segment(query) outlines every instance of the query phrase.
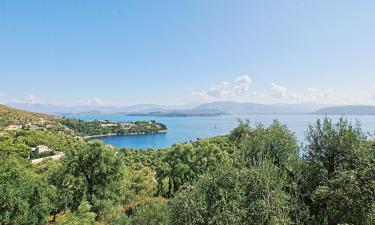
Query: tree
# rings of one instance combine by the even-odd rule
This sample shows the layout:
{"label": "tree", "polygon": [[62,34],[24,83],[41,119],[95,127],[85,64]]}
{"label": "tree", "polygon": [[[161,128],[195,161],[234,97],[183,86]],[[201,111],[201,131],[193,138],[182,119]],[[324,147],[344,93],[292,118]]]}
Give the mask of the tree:
{"label": "tree", "polygon": [[94,225],[95,221],[96,214],[92,212],[91,211],[91,206],[90,204],[86,202],[82,202],[78,207],[76,212],[71,212],[69,209],[57,219],[57,221],[56,225]]}
{"label": "tree", "polygon": [[[242,123],[232,132],[231,136],[235,135],[241,137],[237,143],[240,149],[240,153],[236,157],[240,157],[239,162],[242,161],[245,166],[250,167],[255,162],[265,159],[271,160],[275,165],[285,169],[287,169],[289,163],[297,158],[298,158],[299,147],[296,139],[294,135],[286,126],[281,124],[279,121],[275,120],[268,128],[260,124],[254,128],[246,127],[250,125],[247,123]],[[246,134],[240,134],[240,131],[244,132]],[[237,139],[233,137],[230,139]]]}
{"label": "tree", "polygon": [[14,156],[10,156],[4,157],[0,157],[0,224],[15,224],[20,225],[25,224],[43,224],[47,219],[49,213],[52,207],[49,203],[48,195],[50,191],[47,185],[39,176],[35,174],[24,159],[21,159]]}
{"label": "tree", "polygon": [[130,167],[126,168],[125,171],[126,179],[123,180],[124,196],[123,203],[128,204],[140,197],[153,197],[156,193],[156,187],[157,183],[154,176],[154,172],[147,167],[145,167],[140,164],[135,164]]}
{"label": "tree", "polygon": [[207,173],[191,184],[186,184],[176,195],[170,202],[171,220],[171,224],[178,225],[190,224],[194,225],[213,224],[243,224],[246,215],[245,202],[246,202],[245,197],[246,188],[243,182],[244,175],[242,171],[236,169],[230,166],[225,166],[217,170]]}
{"label": "tree", "polygon": [[169,225],[170,223],[170,217],[168,208],[167,204],[163,203],[154,203],[152,204],[147,204],[139,206],[135,209],[134,214],[130,217],[131,221],[130,224],[133,225]]}
{"label": "tree", "polygon": [[169,152],[167,152],[161,164],[157,170],[158,188],[158,193],[166,197],[172,197],[184,183],[193,181],[207,171],[215,168],[228,160],[228,155],[217,146],[203,141],[198,145],[187,144],[174,146]]}
{"label": "tree", "polygon": [[250,121],[248,120],[242,121],[244,120],[238,120],[239,123],[237,127],[232,130],[230,134],[229,139],[234,142],[239,143],[250,136],[252,129],[250,125]]}
{"label": "tree", "polygon": [[234,161],[228,163],[218,169],[206,170],[206,174],[184,185],[171,201],[171,216],[172,224],[282,224],[300,224],[306,222],[307,216],[307,207],[300,199],[298,193],[298,184],[301,178],[299,170],[303,164],[298,157],[299,148],[295,137],[286,127],[276,121],[268,127],[258,126],[251,128],[248,122],[241,122],[228,139],[239,148],[233,154]]}
{"label": "tree", "polygon": [[30,148],[23,144],[16,144],[11,141],[13,140],[7,140],[3,141],[0,141],[0,157],[7,157],[11,155],[22,158],[26,159],[30,156],[31,150]]}
{"label": "tree", "polygon": [[318,120],[315,125],[310,125],[306,136],[308,143],[305,148],[307,165],[303,172],[305,179],[301,190],[304,201],[310,206],[310,220],[316,223],[332,225],[335,224],[374,224],[375,176],[375,165],[374,150],[371,144],[363,133],[359,125],[354,126],[342,117],[337,123],[333,123],[331,119],[326,118],[322,121]]}
{"label": "tree", "polygon": [[73,210],[77,209],[82,201],[86,201],[93,207],[92,211],[98,214],[104,207],[111,207],[120,200],[121,192],[120,183],[123,177],[124,168],[121,159],[118,155],[117,151],[106,147],[99,142],[95,141],[84,145],[80,145],[76,146],[71,150],[67,152],[61,163],[62,165],[56,176],[57,178],[56,182],[60,198],[60,209],[63,209],[67,207]]}
{"label": "tree", "polygon": [[171,201],[171,223],[176,225],[191,224],[252,224],[257,225],[280,224],[300,224],[302,221],[293,217],[292,212],[297,212],[296,208],[299,207],[297,199],[285,190],[288,180],[285,173],[276,166],[270,161],[263,161],[254,166],[250,169],[239,169],[230,165],[224,166],[215,171],[209,172],[190,185],[184,186]]}

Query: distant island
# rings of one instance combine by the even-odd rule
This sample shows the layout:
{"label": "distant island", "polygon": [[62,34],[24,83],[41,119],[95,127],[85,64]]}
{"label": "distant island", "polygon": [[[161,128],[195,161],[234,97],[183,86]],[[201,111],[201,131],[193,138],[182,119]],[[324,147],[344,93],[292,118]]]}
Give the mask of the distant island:
{"label": "distant island", "polygon": [[176,110],[174,111],[158,111],[154,112],[138,113],[118,113],[120,114],[128,116],[147,116],[166,117],[187,117],[206,116],[217,116],[226,115],[228,114],[223,112],[212,110],[208,110],[202,111],[196,110],[198,111],[190,110],[182,110],[178,111]]}
{"label": "distant island", "polygon": [[346,106],[341,106],[329,107],[320,109],[313,113],[313,114],[320,115],[375,115],[375,106],[361,105],[350,105]]}

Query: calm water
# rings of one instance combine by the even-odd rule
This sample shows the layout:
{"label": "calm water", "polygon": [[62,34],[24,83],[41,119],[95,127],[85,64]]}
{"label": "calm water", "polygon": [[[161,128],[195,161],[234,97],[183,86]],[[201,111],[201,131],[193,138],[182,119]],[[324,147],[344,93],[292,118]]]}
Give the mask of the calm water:
{"label": "calm water", "polygon": [[[100,138],[104,142],[119,148],[138,148],[143,149],[152,148],[157,149],[166,148],[176,143],[180,143],[201,138],[210,137],[229,133],[238,123],[237,118],[248,119],[253,123],[261,123],[268,126],[275,118],[288,126],[296,135],[300,142],[304,142],[304,134],[308,125],[316,121],[319,117],[315,115],[235,115],[231,115],[212,117],[164,117],[134,116],[112,115],[80,115],[74,117],[85,120],[92,120],[96,119],[101,120],[124,121],[149,120],[154,120],[166,124],[169,131],[165,134],[144,135],[134,136],[113,136]],[[362,125],[363,130],[372,134],[375,132],[375,116],[347,116],[346,118],[354,123],[357,119]],[[334,120],[338,120],[339,116],[329,116]]]}

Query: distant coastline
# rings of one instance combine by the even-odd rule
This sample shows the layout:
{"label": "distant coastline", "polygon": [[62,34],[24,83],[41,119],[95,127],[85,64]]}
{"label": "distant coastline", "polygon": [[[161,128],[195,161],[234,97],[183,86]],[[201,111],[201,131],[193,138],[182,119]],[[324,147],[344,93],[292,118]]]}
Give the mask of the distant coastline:
{"label": "distant coastline", "polygon": [[375,106],[369,105],[344,105],[340,106],[312,103],[302,103],[290,104],[286,103],[270,104],[263,104],[247,102],[220,101],[218,102],[212,102],[189,106],[172,106],[145,104],[123,107],[99,106],[95,107],[91,106],[86,106],[74,107],[55,105],[49,105],[26,103],[7,103],[8,106],[17,108],[23,110],[40,113],[44,113],[68,117],[73,117],[79,115],[113,115],[136,116],[165,117],[210,117],[226,115],[253,115],[257,114],[268,115],[284,115],[288,114],[295,115],[305,115],[309,114],[318,115],[375,115]]}
{"label": "distant coastline", "polygon": [[161,131],[151,132],[146,132],[130,133],[123,134],[117,133],[108,134],[96,135],[86,136],[82,138],[86,139],[94,139],[103,137],[118,136],[136,136],[145,135],[160,134],[167,133],[168,130],[159,130]]}

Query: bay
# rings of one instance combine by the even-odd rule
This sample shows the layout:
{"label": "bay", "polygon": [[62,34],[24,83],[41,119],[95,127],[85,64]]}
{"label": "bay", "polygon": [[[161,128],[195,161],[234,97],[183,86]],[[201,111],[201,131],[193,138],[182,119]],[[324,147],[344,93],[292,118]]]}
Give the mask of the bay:
{"label": "bay", "polygon": [[[168,132],[164,134],[136,135],[137,136],[111,136],[98,138],[105,143],[118,148],[153,149],[161,149],[170,147],[174,144],[197,140],[197,138],[204,138],[227,134],[238,125],[238,119],[246,119],[250,120],[251,124],[261,123],[266,126],[272,123],[273,120],[277,119],[284,124],[286,124],[290,130],[294,132],[299,142],[302,143],[305,141],[304,137],[308,125],[315,122],[319,118],[324,116],[308,115],[231,115],[204,117],[161,117],[139,116],[126,116],[117,114],[115,115],[75,115],[72,117],[87,121],[96,120],[109,120],[123,122],[127,121],[148,120],[154,120],[166,124],[168,128]],[[370,136],[375,132],[375,116],[369,116],[359,115],[357,116],[345,116],[350,122],[355,123],[358,121],[361,125],[363,130]],[[337,121],[341,116],[329,116],[332,120]]]}

